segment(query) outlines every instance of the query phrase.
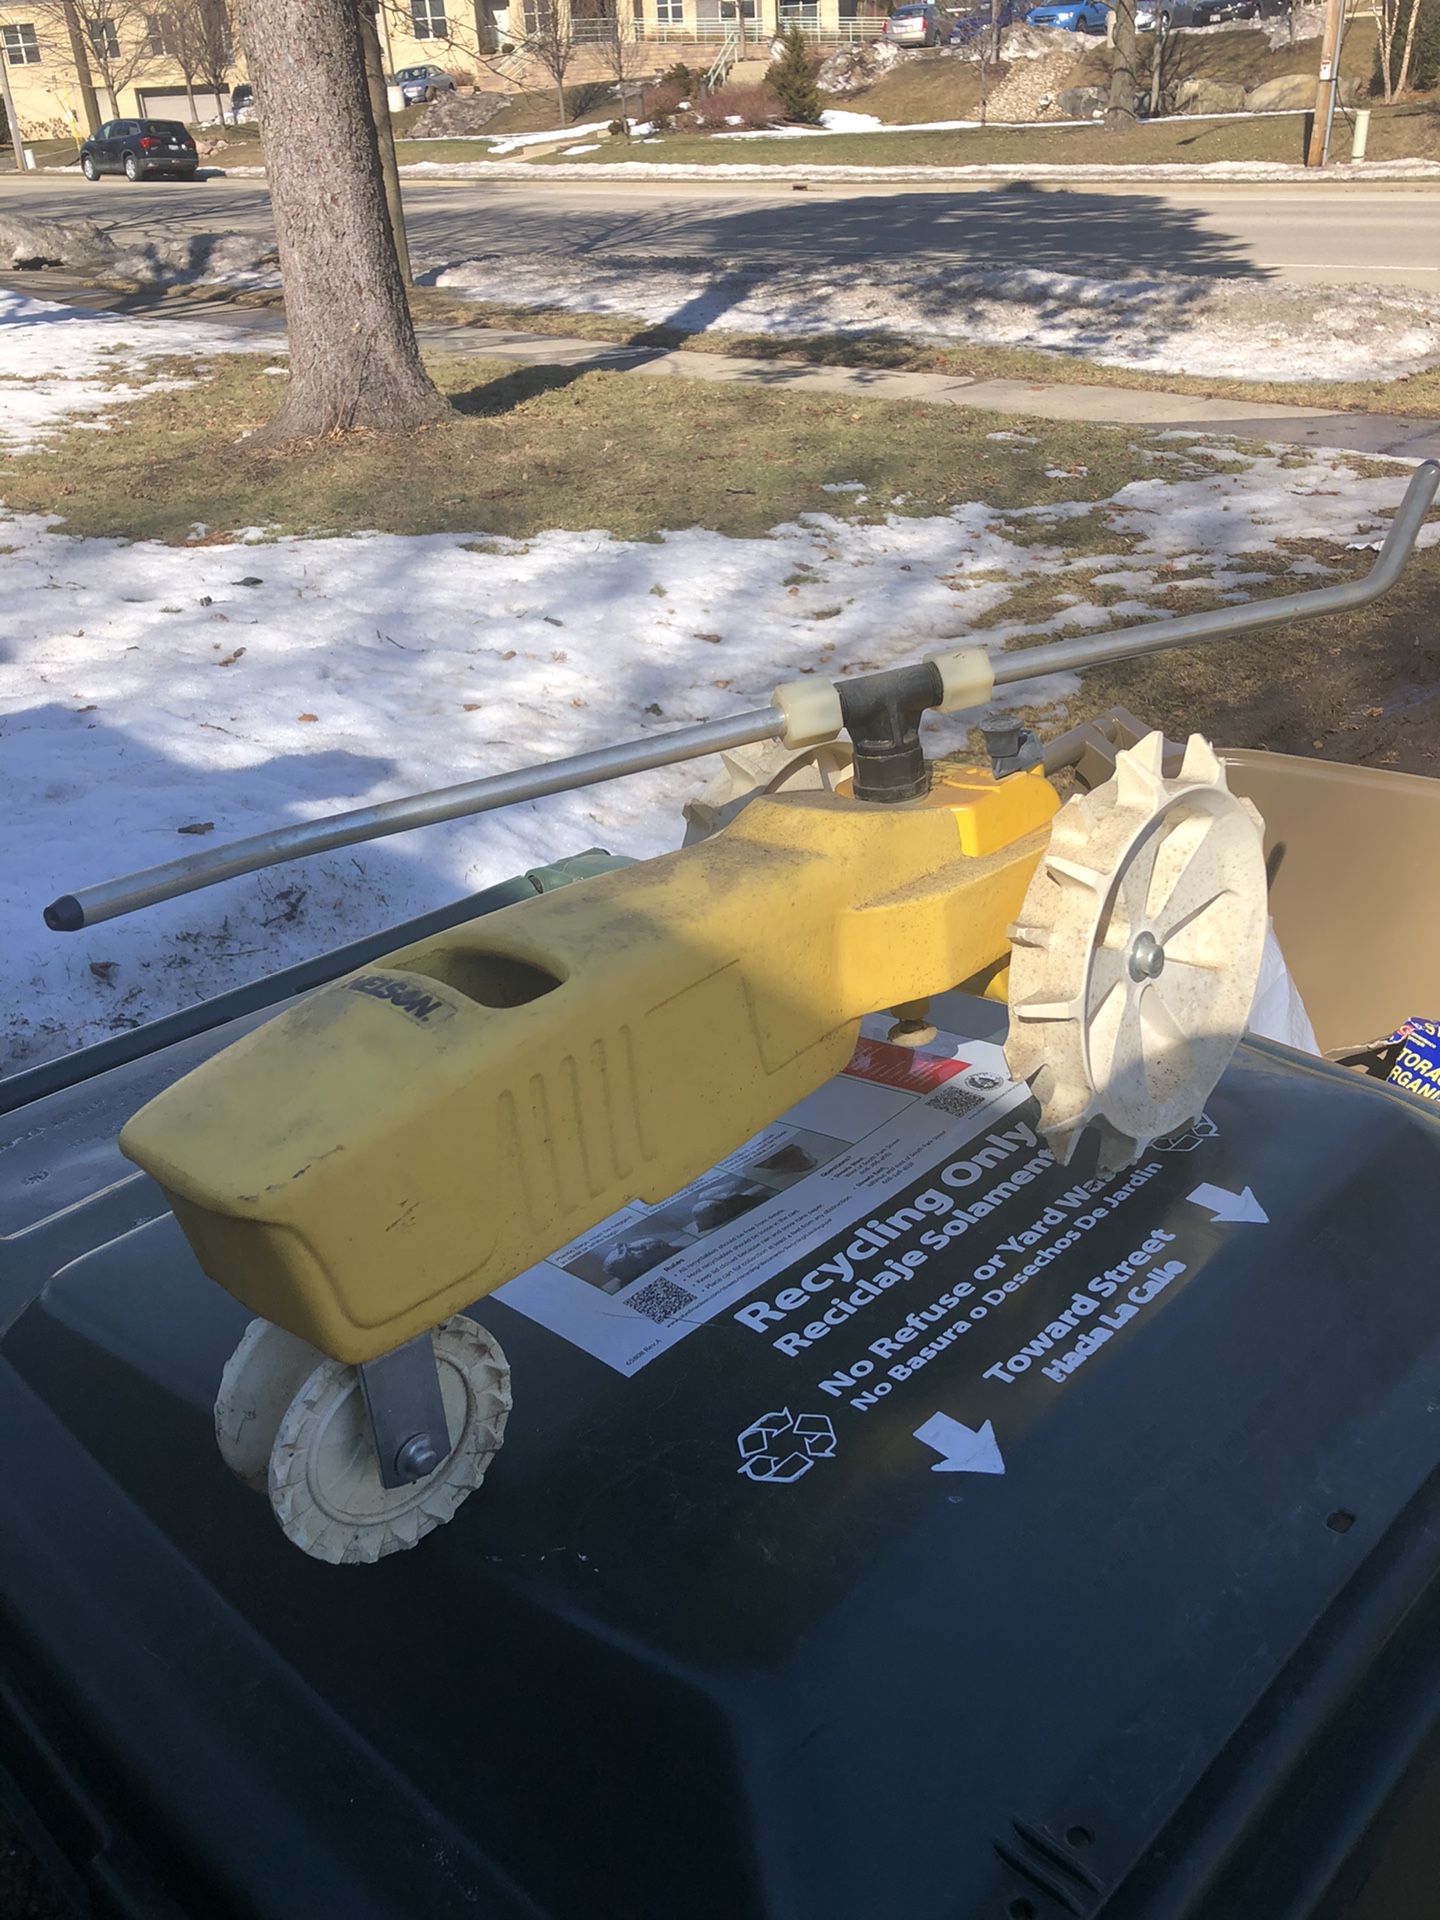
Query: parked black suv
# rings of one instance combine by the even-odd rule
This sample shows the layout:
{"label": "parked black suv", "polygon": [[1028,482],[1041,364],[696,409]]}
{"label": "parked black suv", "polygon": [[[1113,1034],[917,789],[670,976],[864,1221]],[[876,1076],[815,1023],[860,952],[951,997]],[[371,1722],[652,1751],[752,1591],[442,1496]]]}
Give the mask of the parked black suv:
{"label": "parked black suv", "polygon": [[80,150],[80,165],[85,177],[93,182],[106,172],[123,172],[130,181],[162,175],[193,180],[199,163],[195,142],[182,122],[168,120],[132,119],[109,121],[84,142]]}

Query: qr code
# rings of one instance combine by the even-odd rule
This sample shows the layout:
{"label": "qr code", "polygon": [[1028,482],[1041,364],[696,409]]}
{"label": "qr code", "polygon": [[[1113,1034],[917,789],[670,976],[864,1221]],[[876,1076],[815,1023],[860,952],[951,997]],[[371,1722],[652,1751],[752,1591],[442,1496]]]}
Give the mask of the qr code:
{"label": "qr code", "polygon": [[627,1299],[626,1304],[656,1323],[665,1323],[693,1304],[696,1296],[668,1278],[658,1278],[649,1283]]}
{"label": "qr code", "polygon": [[929,1097],[926,1104],[957,1117],[964,1117],[984,1105],[984,1095],[968,1090],[952,1081],[942,1087]]}

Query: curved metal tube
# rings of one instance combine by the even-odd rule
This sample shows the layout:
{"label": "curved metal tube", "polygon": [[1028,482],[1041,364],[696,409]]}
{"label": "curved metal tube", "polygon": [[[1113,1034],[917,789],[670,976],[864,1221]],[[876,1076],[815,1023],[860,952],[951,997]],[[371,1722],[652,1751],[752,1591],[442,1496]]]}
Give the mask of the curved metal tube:
{"label": "curved metal tube", "polygon": [[1285,595],[1106,634],[1058,642],[1003,656],[995,662],[995,684],[1011,684],[1058,672],[1074,671],[1212,639],[1238,638],[1304,617],[1346,612],[1374,601],[1396,582],[1440,485],[1440,463],[1426,460],[1414,472],[1373,566],[1362,579],[1298,594]]}
{"label": "curved metal tube", "polygon": [[780,711],[771,707],[582,754],[273,830],[60,897],[44,909],[45,923],[54,931],[72,932],[216,883],[283,862],[676,763],[729,748],[778,737],[785,723]]}
{"label": "curved metal tube", "polygon": [[[62,896],[44,909],[45,923],[55,931],[74,931],[209,885],[294,859],[680,762],[725,749],[781,737],[787,721],[773,706],[709,723],[282,828]],[[1414,472],[1373,566],[1361,580],[1002,655],[995,663],[994,684],[1006,685],[1210,640],[1236,638],[1310,616],[1346,612],[1375,600],[1395,583],[1440,485],[1440,462],[1426,460]]]}

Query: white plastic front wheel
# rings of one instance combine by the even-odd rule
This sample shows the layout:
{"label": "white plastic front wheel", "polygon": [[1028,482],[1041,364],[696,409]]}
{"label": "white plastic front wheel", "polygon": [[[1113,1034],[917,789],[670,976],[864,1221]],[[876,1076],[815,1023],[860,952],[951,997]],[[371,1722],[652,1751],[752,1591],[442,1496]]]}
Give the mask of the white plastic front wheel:
{"label": "white plastic front wheel", "polygon": [[324,1357],[304,1380],[280,1423],[268,1463],[268,1490],[272,1507],[286,1536],[307,1555],[336,1564],[369,1564],[389,1554],[407,1550],[452,1517],[481,1482],[502,1442],[511,1402],[510,1369],[500,1345],[475,1321],[458,1314],[439,1325],[432,1335],[451,1451],[434,1471],[422,1480],[392,1488],[383,1486],[370,1434],[358,1368]]}
{"label": "white plastic front wheel", "polygon": [[267,1490],[270,1455],[282,1420],[300,1388],[325,1357],[312,1345],[264,1319],[252,1320],[224,1369],[214,1411],[215,1432],[219,1450],[227,1466],[246,1484],[263,1495]]}

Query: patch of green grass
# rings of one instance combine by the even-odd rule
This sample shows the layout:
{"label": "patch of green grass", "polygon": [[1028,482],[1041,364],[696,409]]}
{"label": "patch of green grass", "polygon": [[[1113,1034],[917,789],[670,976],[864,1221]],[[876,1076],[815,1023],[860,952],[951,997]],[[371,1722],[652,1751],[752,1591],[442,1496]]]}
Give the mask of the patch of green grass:
{"label": "patch of green grass", "polygon": [[[1304,162],[1304,115],[1210,119],[1163,119],[1111,134],[1103,125],[998,127],[937,132],[913,131],[734,141],[722,135],[674,135],[652,142],[630,143],[624,157],[641,163],[781,165],[821,169],[837,165],[883,168],[891,166],[948,167],[979,165],[1201,164],[1216,161]],[[1374,160],[1407,157],[1440,158],[1440,104],[1421,102],[1373,110],[1368,156]],[[568,158],[564,164],[589,165],[614,161],[616,151],[608,142],[599,152]],[[556,155],[534,160],[537,168],[555,163]]]}
{"label": "patch of green grass", "polygon": [[[26,139],[23,143],[33,154],[37,167],[62,166],[75,163],[78,156],[79,141],[65,136],[56,138]],[[11,149],[7,146],[0,149],[7,169],[13,163]]]}
{"label": "patch of green grass", "polygon": [[[1432,612],[1440,596],[1440,548],[1414,555],[1396,587],[1382,599],[1347,616],[1291,624],[1279,640],[1252,639],[1157,654],[1088,673],[1067,712],[1067,724],[1122,705],[1176,739],[1195,729],[1222,743],[1435,775],[1440,774],[1440,641]],[[1373,556],[1333,554],[1327,559],[1342,571],[1365,572]],[[1199,610],[1203,597],[1193,589],[1180,600],[1184,610]]]}
{"label": "patch of green grass", "polygon": [[[186,542],[199,521],[216,537],[248,525],[284,532],[445,531],[525,538],[545,528],[604,528],[629,539],[697,525],[736,535],[759,535],[805,511],[858,522],[937,511],[979,497],[999,509],[1102,500],[1151,468],[1129,430],[1059,423],[1034,445],[1002,452],[984,436],[1008,424],[1004,416],[901,403],[639,379],[604,371],[516,369],[446,355],[431,369],[457,408],[450,419],[404,439],[361,433],[278,455],[244,438],[274,411],[277,393],[251,355],[211,358],[215,373],[182,390],[153,394],[110,410],[111,433],[72,429],[49,451],[15,456],[2,489],[9,510],[54,512],[70,532]],[[1079,553],[1103,544],[1100,516],[1082,515],[1034,525],[1035,543],[1063,542]],[[1044,468],[1082,464],[1086,475],[1049,480]],[[869,499],[824,490],[837,482],[859,482]],[[155,362],[152,371],[187,374],[187,364]]]}
{"label": "patch of green grass", "polygon": [[[490,149],[483,138],[476,137],[469,139],[446,139],[438,138],[423,140],[396,139],[397,162],[403,167],[415,163],[428,162],[452,165],[487,162],[491,157]],[[513,159],[520,156],[499,156]]]}

